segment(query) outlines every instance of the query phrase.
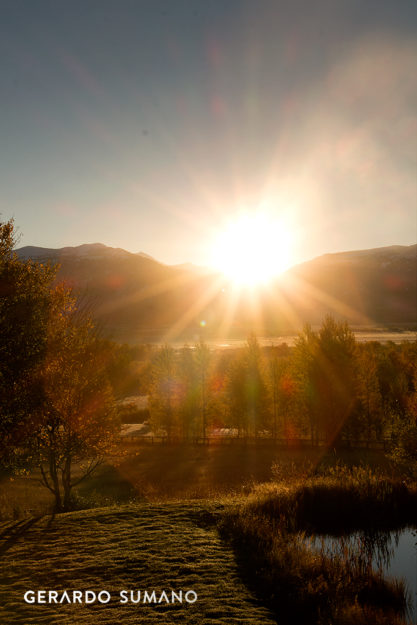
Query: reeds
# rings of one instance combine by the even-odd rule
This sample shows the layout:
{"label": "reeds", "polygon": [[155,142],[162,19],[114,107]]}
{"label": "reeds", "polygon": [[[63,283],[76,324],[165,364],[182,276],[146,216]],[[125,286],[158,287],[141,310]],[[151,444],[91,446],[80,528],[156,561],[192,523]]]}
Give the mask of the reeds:
{"label": "reeds", "polygon": [[403,524],[417,522],[415,516],[417,493],[415,487],[387,478],[381,478],[365,469],[351,470],[338,467],[327,475],[298,479],[291,483],[284,481],[257,486],[247,500],[225,514],[221,527],[222,534],[233,546],[242,576],[262,601],[267,603],[276,614],[280,623],[298,623],[344,625],[394,625],[405,622],[404,617],[407,607],[406,590],[403,582],[384,579],[382,571],[374,569],[365,544],[359,549],[351,549],[342,541],[342,548],[332,553],[323,545],[317,547],[310,538],[314,532],[338,535],[360,529],[379,528],[393,528]]}
{"label": "reeds", "polygon": [[260,485],[255,488],[245,504],[248,509],[259,515],[264,515],[272,519],[280,519],[280,524],[289,532],[304,531],[340,535],[374,527],[386,530],[417,524],[417,486],[402,480],[381,475],[368,468],[360,467],[349,468],[342,465],[326,468],[326,473],[313,476],[296,477],[292,480],[282,480]]}

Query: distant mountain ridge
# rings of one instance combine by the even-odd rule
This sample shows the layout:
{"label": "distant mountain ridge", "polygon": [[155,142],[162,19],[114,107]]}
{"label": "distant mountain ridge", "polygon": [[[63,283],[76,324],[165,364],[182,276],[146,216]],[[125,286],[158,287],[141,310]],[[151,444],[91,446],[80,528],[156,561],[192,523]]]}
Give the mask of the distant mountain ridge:
{"label": "distant mountain ridge", "polygon": [[329,308],[333,307],[352,322],[361,323],[417,323],[417,244],[409,246],[393,246],[323,255],[289,270],[289,275],[307,285],[317,293],[325,293],[323,304]]}
{"label": "distant mountain ridge", "polygon": [[366,257],[372,257],[376,258],[395,259],[399,257],[406,258],[417,261],[417,244],[409,245],[410,246],[395,245],[369,249],[349,251],[334,253],[328,253],[315,258],[307,262],[312,262],[321,260],[326,260],[330,259],[356,262]]}
{"label": "distant mountain ridge", "polygon": [[35,260],[43,259],[48,260],[64,256],[83,257],[92,257],[119,256],[130,255],[143,257],[151,260],[155,260],[153,257],[143,252],[140,252],[135,254],[121,248],[115,248],[99,243],[94,243],[90,244],[84,244],[77,246],[68,246],[61,248],[48,248],[32,246],[26,246],[16,250],[19,256],[26,259],[31,258]]}
{"label": "distant mountain ridge", "polygon": [[255,308],[250,293],[242,293],[239,300],[231,308],[229,295],[230,287],[224,278],[204,268],[194,266],[188,263],[172,266],[161,263],[145,253],[135,254],[119,248],[112,248],[99,243],[57,249],[28,246],[15,250],[20,257],[41,261],[51,260],[60,264],[59,278],[66,281],[89,301],[91,309],[102,327],[118,340],[129,341],[171,339],[194,339],[200,335],[213,336],[226,333],[230,336],[243,336],[252,329],[264,335],[298,331],[304,322],[319,324],[325,314],[330,313],[353,324],[417,324],[417,245],[388,247],[327,254],[293,267],[260,293]]}

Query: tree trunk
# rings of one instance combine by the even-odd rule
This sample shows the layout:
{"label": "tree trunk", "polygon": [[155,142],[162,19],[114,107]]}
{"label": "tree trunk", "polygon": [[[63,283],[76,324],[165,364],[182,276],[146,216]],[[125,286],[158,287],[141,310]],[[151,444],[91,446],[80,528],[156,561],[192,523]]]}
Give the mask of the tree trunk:
{"label": "tree trunk", "polygon": [[62,508],[62,502],[59,483],[55,454],[51,451],[49,454],[49,472],[53,486],[53,491],[55,498],[55,507],[56,511],[60,511]]}
{"label": "tree trunk", "polygon": [[64,510],[70,509],[71,505],[71,457],[67,456],[62,473],[63,497],[64,495],[63,504]]}

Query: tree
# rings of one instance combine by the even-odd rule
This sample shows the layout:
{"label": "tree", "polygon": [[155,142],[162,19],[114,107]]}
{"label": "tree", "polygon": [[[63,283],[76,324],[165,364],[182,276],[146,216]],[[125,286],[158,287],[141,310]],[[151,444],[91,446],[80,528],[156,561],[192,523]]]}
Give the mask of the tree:
{"label": "tree", "polygon": [[199,435],[205,438],[210,407],[209,374],[211,355],[209,347],[201,340],[193,349],[185,345],[180,353],[176,376],[178,380],[176,398],[176,404],[184,438],[188,438],[191,433],[194,437]]}
{"label": "tree", "polygon": [[391,342],[385,346],[379,363],[378,372],[379,383],[384,405],[385,411],[401,418],[406,416],[408,409],[408,397],[413,389],[413,367],[417,357],[417,346],[416,342],[409,345],[397,345]]}
{"label": "tree", "polygon": [[113,449],[119,427],[115,414],[113,393],[107,377],[107,366],[110,359],[112,347],[110,343],[99,338],[90,319],[77,311],[75,299],[65,287],[58,287],[54,294],[53,320],[48,326],[48,350],[38,374],[43,391],[43,400],[40,408],[35,414],[35,421],[30,444],[32,462],[38,466],[42,475],[41,482],[54,494],[56,509],[68,509],[71,504],[72,489],[91,474],[104,460],[105,456]]}
{"label": "tree", "polygon": [[16,242],[16,232],[13,220],[6,222],[0,222],[0,444],[3,459],[12,465],[16,460],[16,451],[31,434],[31,417],[40,404],[42,399],[36,373],[45,357],[47,348],[47,329],[51,318],[53,285],[57,269],[49,264],[39,264],[30,260],[22,261],[13,250]]}
{"label": "tree", "polygon": [[295,379],[299,403],[301,412],[308,423],[312,445],[318,445],[320,436],[320,419],[318,401],[317,395],[318,391],[315,381],[316,373],[316,354],[318,349],[317,344],[318,338],[316,333],[312,331],[311,326],[306,325],[295,341],[293,362]]}
{"label": "tree", "polygon": [[177,378],[175,354],[174,350],[170,345],[165,345],[159,349],[155,357],[152,369],[152,379],[150,397],[150,410],[152,423],[155,428],[165,430],[169,440],[171,437],[176,425],[177,412],[176,407],[179,390],[179,386]]}
{"label": "tree", "polygon": [[294,423],[290,421],[293,416],[293,406],[296,394],[296,382],[291,367],[291,362],[289,358],[284,357],[274,354],[270,360],[269,365],[269,374],[272,398],[273,417],[272,422],[272,432],[274,439],[277,435],[279,428],[284,437],[288,439],[294,430]]}
{"label": "tree", "polygon": [[243,352],[232,362],[226,375],[225,392],[225,398],[231,424],[238,429],[239,433],[258,435],[259,430],[266,425],[268,410],[268,392],[265,380],[264,366],[258,341],[255,335],[249,335]]}
{"label": "tree", "polygon": [[242,434],[247,435],[249,427],[247,408],[246,385],[247,381],[246,364],[243,355],[239,354],[230,363],[225,377],[224,392],[224,397],[225,409],[227,416],[227,424],[232,427],[237,429],[239,437]]}
{"label": "tree", "polygon": [[195,347],[195,361],[197,373],[197,382],[199,406],[201,429],[203,438],[206,438],[206,432],[209,408],[209,371],[211,360],[211,355],[209,347],[201,340]]}
{"label": "tree", "polygon": [[305,403],[309,417],[312,438],[320,436],[324,437],[327,445],[336,445],[339,439],[342,429],[349,419],[356,401],[355,388],[355,352],[356,344],[354,335],[346,322],[337,322],[329,315],[324,320],[318,333],[313,332],[308,325],[299,337],[295,347],[298,370],[298,375],[305,397]]}
{"label": "tree", "polygon": [[152,380],[150,392],[150,405],[152,422],[155,428],[165,430],[169,439],[175,430],[186,439],[191,436],[195,437],[199,435],[205,437],[211,405],[210,380],[209,376],[211,360],[210,348],[201,340],[193,349],[186,345],[180,351],[177,357],[173,348],[168,345],[163,346],[157,353],[152,366]]}
{"label": "tree", "polygon": [[187,440],[190,436],[197,437],[198,428],[197,417],[199,410],[198,383],[198,375],[193,350],[188,346],[184,346],[180,353],[178,368],[178,377],[179,381],[178,392],[178,409],[182,430],[182,437]]}
{"label": "tree", "polygon": [[403,359],[403,368],[407,369],[410,376],[410,388],[406,398],[402,403],[405,406],[392,414],[392,423],[390,424],[391,442],[390,456],[396,462],[402,465],[402,469],[406,471],[410,476],[415,478],[417,475],[417,357],[417,342],[408,346],[402,345]]}
{"label": "tree", "polygon": [[318,340],[316,379],[318,390],[319,407],[324,435],[327,444],[337,444],[343,427],[348,421],[356,401],[355,386],[355,359],[356,341],[353,333],[346,322],[337,322],[329,314],[325,319],[319,331]]}
{"label": "tree", "polygon": [[378,376],[378,360],[375,346],[371,343],[362,346],[358,351],[357,356],[357,394],[359,402],[360,416],[360,425],[366,437],[368,446],[373,433],[377,436],[381,434],[382,428],[382,396],[380,390]]}
{"label": "tree", "polygon": [[[117,428],[112,409],[113,401],[110,387],[106,378],[108,344],[98,339],[91,320],[78,310],[76,299],[68,288],[54,283],[57,267],[20,260],[13,251],[15,239],[13,221],[0,224],[0,348],[1,363],[0,384],[0,423],[3,449],[10,465],[15,468],[21,461],[28,469],[39,468],[42,483],[54,494],[57,510],[69,507],[72,488],[96,468],[113,441]],[[73,476],[74,463],[78,464],[77,477]]]}
{"label": "tree", "polygon": [[268,393],[265,378],[264,365],[258,340],[253,333],[248,337],[245,349],[246,365],[247,372],[246,389],[247,407],[250,427],[256,437],[260,429],[266,425],[268,408]]}

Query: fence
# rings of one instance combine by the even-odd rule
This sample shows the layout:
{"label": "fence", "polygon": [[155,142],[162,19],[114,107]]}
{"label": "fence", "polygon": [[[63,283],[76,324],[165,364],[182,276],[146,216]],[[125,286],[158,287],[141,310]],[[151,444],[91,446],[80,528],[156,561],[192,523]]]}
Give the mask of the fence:
{"label": "fence", "polygon": [[[213,446],[266,446],[270,447],[304,449],[322,447],[330,447],[324,440],[320,440],[317,444],[312,444],[311,439],[303,438],[276,438],[259,436],[255,437],[219,436],[199,437],[186,439],[179,437],[136,435],[127,435],[120,438],[121,443],[141,445],[145,446],[152,445],[174,445]],[[340,441],[337,446],[339,449],[360,448],[385,451],[389,448],[390,439],[371,440],[369,441],[361,439],[352,439],[348,440]]]}

